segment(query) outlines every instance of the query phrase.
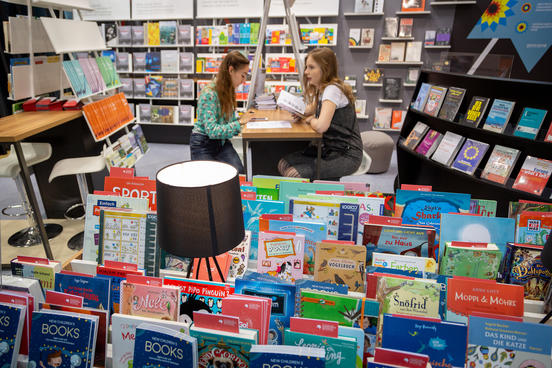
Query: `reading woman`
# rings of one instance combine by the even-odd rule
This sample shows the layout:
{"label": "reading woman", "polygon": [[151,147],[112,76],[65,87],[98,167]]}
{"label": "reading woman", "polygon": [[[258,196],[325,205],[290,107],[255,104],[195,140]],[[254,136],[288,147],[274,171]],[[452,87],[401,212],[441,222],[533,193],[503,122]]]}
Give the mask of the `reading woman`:
{"label": "reading woman", "polygon": [[202,91],[199,97],[197,112],[198,118],[191,135],[190,140],[191,160],[211,160],[225,162],[235,167],[240,173],[244,172],[243,164],[229,140],[241,132],[241,123],[236,116],[236,98],[235,89],[241,84],[245,82],[249,69],[249,59],[236,50],[228,53],[222,62],[215,80],[206,86]]}
{"label": "reading woman", "polygon": [[[320,178],[327,179],[335,179],[354,173],[360,165],[362,160],[362,144],[354,106],[354,98],[351,88],[345,84],[337,75],[337,62],[335,53],[328,48],[317,48],[308,53],[305,59],[305,66],[304,81],[305,89],[304,94],[307,104],[304,121],[308,124],[317,132],[323,134],[322,141],[322,159],[320,165]],[[304,150],[286,155],[278,162],[278,169],[281,175],[289,177],[300,177],[314,179],[316,165],[317,147],[311,144]]]}

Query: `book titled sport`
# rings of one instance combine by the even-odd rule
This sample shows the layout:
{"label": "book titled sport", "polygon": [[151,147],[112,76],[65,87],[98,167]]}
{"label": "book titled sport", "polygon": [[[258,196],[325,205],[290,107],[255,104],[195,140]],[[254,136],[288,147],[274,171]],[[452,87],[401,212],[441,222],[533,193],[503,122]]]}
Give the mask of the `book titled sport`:
{"label": "book titled sport", "polygon": [[476,127],[480,124],[486,110],[490,99],[486,97],[474,96],[471,101],[467,111],[464,117],[461,121],[461,124]]}
{"label": "book titled sport", "polygon": [[432,116],[437,116],[441,107],[443,103],[447,92],[447,88],[438,86],[432,86],[429,91],[428,97],[423,111],[425,113]]}
{"label": "book titled sport", "polygon": [[552,173],[552,161],[547,160],[530,156],[527,156],[517,177],[513,185],[513,188],[519,190],[539,195],[541,195]]}
{"label": "book titled sport", "polygon": [[513,135],[530,139],[535,139],[545,118],[547,111],[540,109],[525,107],[522,113]]}
{"label": "book titled sport", "polygon": [[422,141],[416,149],[416,153],[417,152],[428,157],[434,152],[442,138],[442,134],[432,129],[430,129]]}
{"label": "book titled sport", "polygon": [[486,143],[471,139],[466,139],[466,140],[462,148],[459,152],[455,160],[451,166],[452,167],[468,174],[473,175],[473,174],[484,156],[489,146],[487,143]]}
{"label": "book titled sport", "polygon": [[480,177],[500,184],[504,184],[508,179],[515,164],[520,154],[519,150],[498,145],[495,146]]}
{"label": "book titled sport", "polygon": [[506,127],[512,113],[513,109],[515,105],[515,102],[497,99],[495,99],[492,105],[484,125],[483,124],[483,129],[493,131],[499,133],[503,133]]}

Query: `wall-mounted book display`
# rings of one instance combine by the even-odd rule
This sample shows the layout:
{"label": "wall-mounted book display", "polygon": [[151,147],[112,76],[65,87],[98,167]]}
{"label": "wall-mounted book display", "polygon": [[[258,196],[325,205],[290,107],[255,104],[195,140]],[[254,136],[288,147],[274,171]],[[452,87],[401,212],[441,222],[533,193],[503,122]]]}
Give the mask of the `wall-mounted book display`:
{"label": "wall-mounted book display", "polygon": [[84,51],[102,50],[106,49],[105,43],[95,22],[82,21],[52,18],[42,17],[40,19],[56,53],[66,53]]}

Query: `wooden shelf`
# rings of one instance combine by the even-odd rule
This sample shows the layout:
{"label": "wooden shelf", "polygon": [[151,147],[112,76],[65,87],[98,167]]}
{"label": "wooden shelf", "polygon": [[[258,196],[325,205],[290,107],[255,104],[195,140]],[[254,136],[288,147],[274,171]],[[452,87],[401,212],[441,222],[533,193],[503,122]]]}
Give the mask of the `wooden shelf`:
{"label": "wooden shelf", "polygon": [[467,1],[433,1],[429,4],[432,6],[439,6],[458,5],[469,5],[476,4],[478,3],[474,0],[471,0]]}
{"label": "wooden shelf", "polygon": [[365,87],[374,88],[379,88],[383,86],[383,84],[381,83],[363,83],[364,88]]}
{"label": "wooden shelf", "polygon": [[397,10],[396,15],[426,15],[431,14],[431,11],[398,11]]}
{"label": "wooden shelf", "polygon": [[0,142],[13,143],[24,139],[48,129],[55,127],[64,123],[82,117],[82,111],[42,111],[24,112],[7,116],[0,119]]}
{"label": "wooden shelf", "polygon": [[381,37],[381,40],[384,41],[411,41],[415,39],[414,37]]}
{"label": "wooden shelf", "polygon": [[374,47],[372,46],[349,46],[349,49],[371,49]]}
{"label": "wooden shelf", "polygon": [[346,17],[353,17],[372,16],[382,16],[385,14],[383,13],[366,13],[358,12],[360,13],[352,12],[345,12],[344,15]]}
{"label": "wooden shelf", "polygon": [[401,99],[396,99],[398,100],[392,99],[381,99],[381,97],[378,101],[381,103],[398,104],[402,103],[404,101]]}
{"label": "wooden shelf", "polygon": [[378,65],[423,65],[423,62],[421,61],[407,61],[397,62],[385,61],[387,62],[380,61],[376,61],[375,64]]}
{"label": "wooden shelf", "polygon": [[447,49],[451,48],[451,45],[427,45],[429,46],[424,46],[424,48],[429,49]]}

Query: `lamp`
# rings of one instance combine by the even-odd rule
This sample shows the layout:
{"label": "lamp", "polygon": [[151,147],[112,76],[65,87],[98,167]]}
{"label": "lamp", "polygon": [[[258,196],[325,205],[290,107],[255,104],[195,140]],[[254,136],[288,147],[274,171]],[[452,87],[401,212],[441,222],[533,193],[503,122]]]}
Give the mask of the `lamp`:
{"label": "lamp", "polygon": [[[176,256],[194,258],[205,258],[209,279],[212,280],[209,258],[213,258],[217,269],[222,281],[225,281],[215,256],[235,248],[245,237],[243,219],[238,172],[234,167],[228,164],[214,161],[186,161],[167,166],[158,171],[156,179],[157,203],[157,236],[160,248]],[[201,263],[200,259],[197,266],[196,279]],[[191,266],[190,262],[187,277],[190,276]]]}

